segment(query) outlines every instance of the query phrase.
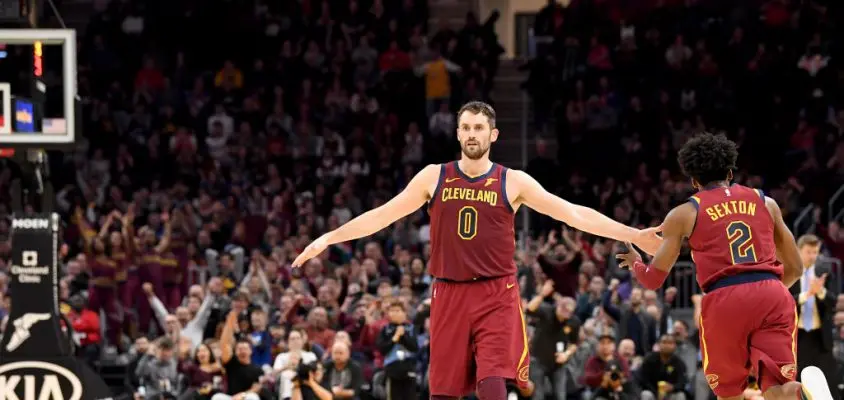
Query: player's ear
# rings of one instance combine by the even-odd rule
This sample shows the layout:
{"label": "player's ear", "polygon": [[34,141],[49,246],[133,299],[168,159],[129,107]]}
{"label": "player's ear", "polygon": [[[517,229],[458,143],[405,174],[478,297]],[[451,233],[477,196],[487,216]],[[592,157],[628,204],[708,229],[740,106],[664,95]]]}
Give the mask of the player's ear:
{"label": "player's ear", "polygon": [[698,190],[702,187],[701,186],[693,177],[691,180],[693,182],[691,182],[694,189]]}
{"label": "player's ear", "polygon": [[490,140],[492,142],[496,142],[499,134],[499,130],[497,128],[493,128],[491,131]]}
{"label": "player's ear", "polygon": [[732,181],[734,177],[733,172],[732,170],[728,170],[727,177],[727,181]]}

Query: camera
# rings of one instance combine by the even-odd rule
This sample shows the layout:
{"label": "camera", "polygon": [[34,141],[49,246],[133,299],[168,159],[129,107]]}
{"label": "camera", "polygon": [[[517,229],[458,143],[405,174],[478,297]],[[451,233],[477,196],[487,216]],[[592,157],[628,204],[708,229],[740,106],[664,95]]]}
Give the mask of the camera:
{"label": "camera", "polygon": [[296,373],[296,380],[301,382],[305,382],[309,380],[312,373],[315,373],[317,370],[317,366],[315,361],[310,363],[300,363],[297,368]]}
{"label": "camera", "polygon": [[614,362],[610,362],[607,366],[605,372],[609,373],[610,380],[613,382],[617,382],[622,380],[622,375],[619,366]]}

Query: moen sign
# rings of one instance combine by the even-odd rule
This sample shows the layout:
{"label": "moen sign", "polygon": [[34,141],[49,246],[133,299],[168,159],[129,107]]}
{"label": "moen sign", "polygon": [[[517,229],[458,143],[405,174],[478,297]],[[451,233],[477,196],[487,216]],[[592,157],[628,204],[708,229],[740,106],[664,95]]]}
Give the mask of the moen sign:
{"label": "moen sign", "polygon": [[41,218],[22,218],[20,219],[13,219],[12,224],[12,229],[37,229],[48,230],[50,227],[50,220]]}
{"label": "moen sign", "polygon": [[0,339],[0,400],[105,400],[111,398],[111,393],[101,378],[82,361],[75,358],[68,339],[68,333],[63,331],[60,317],[58,284],[59,280],[58,255],[59,235],[59,220],[56,214],[46,215],[41,214],[12,219],[12,253],[10,271],[11,275],[9,291],[12,305],[8,318],[7,328]]}

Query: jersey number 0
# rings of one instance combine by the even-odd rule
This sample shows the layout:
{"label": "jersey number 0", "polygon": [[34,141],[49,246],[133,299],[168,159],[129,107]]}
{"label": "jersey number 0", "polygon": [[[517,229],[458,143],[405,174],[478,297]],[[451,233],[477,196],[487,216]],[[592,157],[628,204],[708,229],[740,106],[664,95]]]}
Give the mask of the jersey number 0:
{"label": "jersey number 0", "polygon": [[461,239],[466,240],[471,240],[476,236],[477,232],[478,211],[472,206],[463,206],[458,213],[458,227],[457,232]]}
{"label": "jersey number 0", "polygon": [[754,247],[752,241],[752,232],[750,226],[744,222],[740,221],[734,221],[726,226],[727,237],[729,241],[731,258],[733,264],[753,263],[757,261]]}

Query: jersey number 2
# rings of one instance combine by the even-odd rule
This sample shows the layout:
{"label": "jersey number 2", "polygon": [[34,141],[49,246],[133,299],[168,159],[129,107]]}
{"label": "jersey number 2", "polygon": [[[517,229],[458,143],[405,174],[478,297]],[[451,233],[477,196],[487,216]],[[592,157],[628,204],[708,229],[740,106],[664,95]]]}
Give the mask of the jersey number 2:
{"label": "jersey number 2", "polygon": [[750,226],[741,221],[734,221],[727,225],[726,229],[730,247],[730,252],[733,265],[734,264],[752,263],[757,261],[754,247],[752,241],[752,232]]}
{"label": "jersey number 2", "polygon": [[477,235],[477,229],[478,211],[472,206],[465,206],[459,210],[458,215],[458,232],[457,232],[461,239],[466,240],[471,240]]}

